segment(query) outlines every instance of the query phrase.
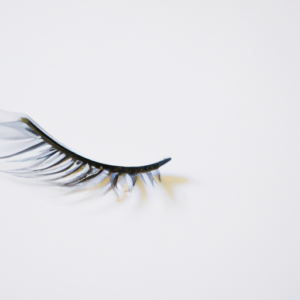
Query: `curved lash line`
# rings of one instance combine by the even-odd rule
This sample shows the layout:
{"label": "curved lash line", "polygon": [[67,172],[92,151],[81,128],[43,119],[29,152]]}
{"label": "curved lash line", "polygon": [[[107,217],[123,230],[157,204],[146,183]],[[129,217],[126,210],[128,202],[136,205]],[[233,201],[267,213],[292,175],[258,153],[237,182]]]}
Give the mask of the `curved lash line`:
{"label": "curved lash line", "polygon": [[[7,162],[13,165],[17,163],[34,163],[28,166],[18,169],[14,169],[13,171],[21,170],[26,171],[21,173],[7,172],[7,170],[0,171],[17,175],[27,175],[31,178],[33,177],[29,175],[38,175],[34,177],[45,177],[56,174],[61,176],[54,179],[46,180],[47,182],[62,186],[73,186],[80,185],[93,181],[92,179],[99,178],[94,182],[103,181],[107,176],[101,175],[104,170],[110,175],[110,188],[115,190],[120,198],[121,198],[125,191],[121,183],[125,184],[128,179],[126,179],[126,173],[131,180],[129,191],[134,187],[138,176],[145,184],[146,182],[143,173],[146,173],[149,180],[154,187],[155,177],[156,175],[161,182],[161,178],[159,168],[171,160],[171,158],[167,158],[155,163],[143,166],[129,167],[110,165],[91,160],[74,152],[56,140],[44,130],[28,116],[11,113],[0,110],[0,140],[1,138],[1,127],[4,132],[4,140],[8,135],[10,139],[14,139],[14,136],[4,131],[7,129],[14,130],[18,141],[32,138],[36,139],[36,144],[26,148],[7,155],[0,157],[0,162]],[[59,159],[47,165],[47,159],[53,156],[56,152],[62,155]],[[43,145],[50,145],[48,149],[41,151],[40,149]],[[41,169],[35,170],[31,168],[40,165]],[[71,178],[79,171],[79,176]],[[9,160],[17,156],[18,160]],[[19,126],[20,122],[27,125],[23,126]],[[66,183],[59,180],[66,178]],[[42,152],[37,154],[36,151]]]}
{"label": "curved lash line", "polygon": [[171,158],[167,158],[155,163],[149,165],[134,167],[127,167],[111,165],[106,164],[94,161],[93,161],[75,153],[67,148],[63,146],[42,130],[27,118],[22,118],[22,122],[26,123],[31,129],[42,137],[42,139],[53,147],[61,151],[66,154],[71,156],[75,159],[79,160],[92,165],[98,168],[102,168],[114,173],[124,173],[131,174],[144,173],[156,170],[171,160]]}

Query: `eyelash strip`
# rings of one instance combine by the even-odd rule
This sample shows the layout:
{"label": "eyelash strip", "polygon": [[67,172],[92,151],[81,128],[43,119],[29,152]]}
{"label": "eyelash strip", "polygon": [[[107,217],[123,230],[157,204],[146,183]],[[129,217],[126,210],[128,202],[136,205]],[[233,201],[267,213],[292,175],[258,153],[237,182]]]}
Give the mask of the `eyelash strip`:
{"label": "eyelash strip", "polygon": [[[107,180],[106,190],[113,189],[121,199],[126,191],[124,187],[127,183],[127,191],[131,192],[135,185],[138,177],[146,184],[145,175],[154,187],[155,177],[161,181],[159,168],[171,160],[171,158],[167,158],[158,162],[149,165],[134,167],[127,167],[110,165],[94,161],[84,157],[72,151],[62,144],[57,141],[29,117],[23,114],[12,113],[0,110],[0,132],[1,146],[4,146],[5,155],[0,157],[0,162],[9,167],[0,170],[7,173],[20,177],[41,179],[50,184],[68,187],[78,187],[82,189],[93,188],[99,186]],[[11,168],[16,164],[18,165],[23,164],[22,168]],[[12,155],[11,148],[15,148]]]}

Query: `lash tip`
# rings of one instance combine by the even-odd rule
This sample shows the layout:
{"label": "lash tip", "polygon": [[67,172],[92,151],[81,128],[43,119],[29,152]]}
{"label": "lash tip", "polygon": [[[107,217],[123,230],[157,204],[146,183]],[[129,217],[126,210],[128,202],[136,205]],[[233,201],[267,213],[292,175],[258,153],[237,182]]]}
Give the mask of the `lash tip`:
{"label": "lash tip", "polygon": [[160,167],[164,165],[170,161],[172,160],[171,156],[170,158],[167,158],[159,162],[159,165]]}

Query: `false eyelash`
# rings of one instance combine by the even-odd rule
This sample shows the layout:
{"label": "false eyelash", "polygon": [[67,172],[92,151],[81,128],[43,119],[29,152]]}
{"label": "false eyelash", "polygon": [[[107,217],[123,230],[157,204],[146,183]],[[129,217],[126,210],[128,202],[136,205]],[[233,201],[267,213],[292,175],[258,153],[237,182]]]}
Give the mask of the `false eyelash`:
{"label": "false eyelash", "polygon": [[[136,167],[127,167],[110,165],[94,161],[84,157],[74,152],[56,140],[44,130],[39,125],[26,115],[7,112],[0,110],[0,128],[1,150],[6,155],[0,156],[0,161],[3,167],[0,171],[20,177],[40,179],[49,184],[66,187],[77,187],[81,189],[93,188],[109,179],[106,185],[106,190],[113,189],[121,199],[125,192],[125,183],[130,193],[136,184],[137,177],[139,177],[145,185],[146,181],[144,176],[145,174],[154,187],[154,175],[161,181],[159,168],[171,160],[171,158],[167,158],[156,163],[148,165]],[[16,165],[20,166],[17,168],[12,168]]]}

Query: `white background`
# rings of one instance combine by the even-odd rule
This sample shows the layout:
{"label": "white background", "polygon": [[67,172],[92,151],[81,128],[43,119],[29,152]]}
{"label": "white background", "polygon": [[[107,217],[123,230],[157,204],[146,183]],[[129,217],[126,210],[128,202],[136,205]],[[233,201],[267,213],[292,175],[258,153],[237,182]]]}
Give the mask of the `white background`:
{"label": "white background", "polygon": [[171,156],[173,160],[161,169],[165,186],[159,184],[156,189],[148,188],[147,200],[136,190],[134,195],[118,203],[113,193],[109,202],[101,197],[77,203],[68,203],[55,189],[23,184],[12,178],[0,175],[0,298],[4,300],[17,299],[43,300],[54,299],[257,299],[300,299],[300,148],[299,137],[300,89],[300,1],[291,1],[10,1],[0,0],[0,107],[4,110],[27,113],[52,135],[72,149],[104,163],[131,165],[147,164]]}

